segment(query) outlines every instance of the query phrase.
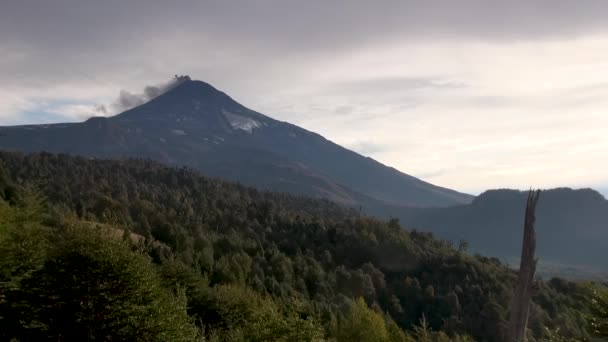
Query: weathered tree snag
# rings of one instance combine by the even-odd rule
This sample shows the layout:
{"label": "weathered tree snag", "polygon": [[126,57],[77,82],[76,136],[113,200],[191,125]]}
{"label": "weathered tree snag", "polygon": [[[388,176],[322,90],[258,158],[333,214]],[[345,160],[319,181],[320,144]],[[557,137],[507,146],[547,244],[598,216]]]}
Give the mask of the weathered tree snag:
{"label": "weathered tree snag", "polygon": [[528,197],[525,216],[523,244],[518,279],[511,305],[508,339],[509,342],[521,342],[525,341],[530,302],[531,300],[537,261],[535,257],[536,241],[535,230],[534,226],[535,222],[535,213],[536,207],[540,194],[540,190],[534,191],[530,190]]}

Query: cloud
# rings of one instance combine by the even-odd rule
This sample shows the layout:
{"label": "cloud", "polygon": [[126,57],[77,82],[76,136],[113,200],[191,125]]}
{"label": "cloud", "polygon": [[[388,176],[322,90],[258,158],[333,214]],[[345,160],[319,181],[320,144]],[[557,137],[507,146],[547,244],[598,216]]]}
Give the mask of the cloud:
{"label": "cloud", "polygon": [[12,124],[12,121],[17,119],[23,113],[27,112],[32,109],[34,105],[31,100],[28,99],[17,92],[10,89],[2,89],[0,86],[0,118],[7,124]]}
{"label": "cloud", "polygon": [[109,114],[109,113],[106,106],[102,104],[97,104],[99,105],[94,105],[93,108],[94,112],[101,115],[102,116],[108,116]]}
{"label": "cloud", "polygon": [[117,99],[109,106],[110,110],[109,111],[105,105],[99,105],[95,106],[95,111],[100,114],[105,115],[109,113],[113,114],[117,114],[145,103],[165,93],[174,88],[183,82],[190,79],[188,76],[176,76],[169,81],[155,85],[146,85],[141,93],[132,93],[124,89],[120,91]]}
{"label": "cloud", "polygon": [[226,3],[189,0],[172,2],[137,0],[127,2],[116,0],[83,4],[76,0],[58,0],[51,2],[23,0],[5,3],[0,18],[0,32],[10,36],[19,36],[41,46],[75,46],[86,44],[82,48],[106,47],[118,38],[128,47],[142,39],[174,34],[195,32],[201,36],[197,41],[230,38],[235,42],[247,44],[247,48],[256,45],[274,50],[288,46],[299,49],[342,47],[346,44],[367,43],[385,38],[405,37],[410,39],[447,38],[461,37],[474,39],[501,40],[542,39],[560,37],[575,37],[583,34],[603,32],[608,27],[604,15],[608,9],[608,4],[601,0],[589,0],[582,3],[568,0],[502,1],[472,0],[451,1],[441,0],[402,0],[330,2],[319,0],[300,2],[273,0],[252,3],[247,1]]}
{"label": "cloud", "polygon": [[87,104],[64,104],[43,109],[44,112],[57,115],[58,116],[68,118],[79,121],[83,121],[91,117],[96,116],[100,116],[100,114],[105,114],[101,116],[107,116],[107,112],[103,112],[99,106]]}
{"label": "cloud", "polygon": [[358,79],[353,81],[341,82],[332,86],[334,88],[329,91],[342,92],[350,94],[354,92],[380,93],[393,92],[407,92],[432,89],[436,90],[460,88],[466,87],[466,84],[444,79],[437,77],[417,77],[395,76],[389,77],[375,77],[367,79]]}
{"label": "cloud", "polygon": [[318,0],[295,2],[268,0],[257,2],[239,2],[112,0],[95,2],[22,0],[3,3],[0,13],[0,124],[33,123],[59,118],[70,121],[81,120],[90,115],[111,115],[151,99],[166,89],[158,82],[177,72],[188,73],[223,90],[243,104],[278,119],[295,123],[408,173],[431,178],[436,183],[469,192],[494,187],[513,187],[608,184],[608,164],[600,158],[608,148],[607,126],[608,88],[604,83],[608,76],[608,2],[601,0],[579,2],[567,0],[503,1],[472,0],[454,1],[411,1],[405,0],[330,2]]}
{"label": "cloud", "polygon": [[[94,103],[96,99],[85,95],[82,99],[65,97],[54,97],[50,95],[39,94],[35,97],[28,99],[16,95],[4,101],[0,101],[0,113],[3,113],[2,109],[5,109],[4,113],[16,113],[11,116],[4,116],[4,119],[7,124],[26,124],[32,122],[21,121],[18,113],[22,113],[21,117],[24,119],[34,119],[46,123],[52,122],[52,120],[69,121],[82,121],[94,116],[111,116],[140,105],[149,101],[167,92],[189,78],[185,76],[175,77],[169,81],[153,85],[145,86],[140,93],[135,93],[125,90],[119,90],[119,96],[114,100],[110,101],[106,104]],[[49,119],[45,120],[45,114]]]}
{"label": "cloud", "polygon": [[427,171],[421,174],[416,174],[415,176],[423,179],[430,180],[441,176],[449,172],[446,168],[442,168],[440,169],[439,169]]}
{"label": "cloud", "polygon": [[392,148],[394,148],[387,144],[383,144],[371,141],[356,141],[356,142],[345,144],[346,147],[366,156],[373,156],[381,152],[384,152]]}
{"label": "cloud", "polygon": [[339,106],[334,109],[334,113],[335,113],[338,115],[347,115],[353,112],[353,108],[354,107],[346,105],[341,105],[343,106]]}

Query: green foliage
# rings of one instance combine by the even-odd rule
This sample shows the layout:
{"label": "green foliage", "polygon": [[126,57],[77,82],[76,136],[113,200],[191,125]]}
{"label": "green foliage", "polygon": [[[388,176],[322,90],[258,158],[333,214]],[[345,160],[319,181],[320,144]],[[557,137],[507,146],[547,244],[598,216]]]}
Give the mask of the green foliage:
{"label": "green foliage", "polygon": [[[174,169],[144,160],[110,161],[41,154],[25,156],[0,152],[0,163],[5,168],[5,183],[11,185],[12,204],[19,196],[15,190],[38,185],[47,199],[45,204],[52,215],[31,221],[24,213],[37,211],[6,204],[0,205],[0,218],[3,273],[5,294],[43,303],[27,319],[32,322],[26,331],[47,332],[59,326],[49,321],[57,308],[51,296],[62,296],[82,315],[80,331],[108,328],[109,324],[91,327],[91,312],[79,307],[81,301],[107,317],[141,317],[141,312],[150,312],[150,320],[136,319],[126,325],[121,318],[116,334],[126,334],[132,326],[153,332],[180,326],[189,339],[196,335],[191,319],[207,339],[224,341],[299,340],[314,341],[335,336],[338,340],[407,341],[425,339],[432,341],[467,341],[466,335],[480,341],[499,340],[504,336],[515,273],[496,259],[470,255],[424,232],[401,230],[396,220],[387,222],[367,217],[325,201],[264,192],[203,177],[188,169]],[[566,338],[587,339],[587,304],[579,299],[585,289],[565,280],[540,281],[530,318],[530,340],[547,338],[550,331]],[[117,304],[97,307],[97,301],[82,301],[88,294]],[[14,310],[21,299],[12,297],[1,304]],[[140,251],[147,252],[156,265],[152,265]],[[158,307],[173,307],[155,314]],[[70,291],[59,291],[64,284]],[[64,218],[76,216],[76,222]],[[173,323],[164,325],[155,319]]]}
{"label": "green foliage", "polygon": [[339,322],[337,331],[335,335],[338,341],[351,341],[376,342],[389,341],[389,332],[382,315],[370,309],[362,298],[359,298],[350,305],[349,311],[345,318]]}
{"label": "green foliage", "polygon": [[321,341],[324,336],[323,326],[317,321],[316,317],[302,301],[291,299],[287,302],[280,305],[267,296],[263,296],[249,287],[235,284],[220,284],[210,287],[206,278],[176,260],[166,262],[163,266],[162,270],[166,283],[185,289],[188,300],[189,312],[209,339],[220,341],[238,341],[242,340],[255,341]]}
{"label": "green foliage", "polygon": [[414,342],[414,339],[403,331],[394,321],[389,315],[385,315],[385,325],[388,333],[389,341],[394,342]]}
{"label": "green foliage", "polygon": [[468,336],[456,335],[452,336],[448,336],[445,332],[441,331],[438,332],[432,331],[425,317],[423,316],[420,321],[418,325],[414,326],[412,335],[414,340],[418,342],[473,342],[474,340]]}
{"label": "green foliage", "polygon": [[589,284],[589,298],[592,310],[590,318],[590,323],[593,333],[599,337],[608,338],[608,288],[606,285],[594,284]]}
{"label": "green foliage", "polygon": [[44,209],[42,196],[28,187],[23,190],[18,199],[14,199],[14,204],[10,206],[8,201],[0,200],[0,282],[14,282],[20,280],[24,275],[40,266],[45,256],[48,244],[49,230],[42,224]]}
{"label": "green foliage", "polygon": [[414,327],[414,335],[418,341],[423,342],[428,342],[432,341],[432,332],[425,317],[423,316],[420,321],[420,324]]}
{"label": "green foliage", "polygon": [[[2,302],[0,306],[0,334],[3,339],[13,338],[26,341],[49,340],[87,340],[100,339],[164,341],[193,341],[197,335],[197,330],[186,313],[186,299],[183,292],[172,293],[161,286],[161,280],[154,267],[145,256],[132,251],[125,242],[115,240],[108,231],[94,230],[77,222],[53,231],[41,226],[26,204],[8,210],[4,202],[1,206],[4,214],[13,214],[4,216],[1,246],[2,264],[6,281],[2,286]],[[33,248],[37,257],[21,259],[11,259],[24,255],[23,248]],[[38,232],[32,235],[15,235],[19,232]],[[18,215],[13,215],[14,210],[20,211]]]}
{"label": "green foliage", "polygon": [[281,307],[268,298],[264,298],[252,290],[247,288],[231,285],[219,285],[208,289],[204,297],[195,299],[192,304],[196,306],[195,312],[201,319],[211,336],[221,336],[220,340],[232,341],[243,339],[250,341],[321,341],[324,335],[323,328],[311,317],[304,318],[295,303],[289,306]]}

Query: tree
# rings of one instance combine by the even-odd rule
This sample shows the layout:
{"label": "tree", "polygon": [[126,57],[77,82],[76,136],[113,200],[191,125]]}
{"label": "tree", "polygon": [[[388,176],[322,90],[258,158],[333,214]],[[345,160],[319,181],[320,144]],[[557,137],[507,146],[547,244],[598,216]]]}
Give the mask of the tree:
{"label": "tree", "polygon": [[28,271],[14,286],[5,292],[6,304],[2,308],[2,316],[11,318],[16,324],[4,333],[6,337],[21,340],[103,340],[194,341],[197,336],[197,330],[186,313],[187,304],[183,292],[173,293],[164,288],[155,268],[145,256],[130,250],[128,243],[111,238],[108,232],[94,230],[76,222],[57,231],[41,265]]}
{"label": "tree", "polygon": [[[212,329],[225,341],[230,335],[235,338],[302,339],[306,330],[314,336],[333,337],[352,310],[342,310],[361,296],[372,306],[371,312],[382,316],[390,340],[399,339],[399,330],[412,329],[424,312],[435,341],[450,339],[456,341],[456,334],[469,333],[478,341],[495,340],[498,332],[505,331],[515,273],[498,260],[459,252],[429,234],[399,228],[396,221],[391,222],[365,217],[327,201],[262,191],[203,177],[193,170],[172,168],[146,160],[113,160],[91,159],[45,153],[28,155],[0,152],[0,165],[6,171],[4,184],[13,188],[4,194],[7,203],[0,212],[0,335],[20,325],[19,318],[11,314],[18,306],[16,290],[29,295],[29,304],[38,310],[35,300],[51,300],[47,294],[58,294],[56,287],[46,293],[29,279],[35,276],[50,286],[70,280],[59,272],[63,266],[94,273],[95,268],[108,270],[96,256],[97,244],[86,243],[89,253],[74,252],[75,258],[61,253],[63,216],[76,215],[89,232],[116,224],[140,245],[122,244],[137,258],[150,254],[155,265],[146,261],[153,271],[162,268],[164,281],[159,290],[179,304],[186,292],[189,316],[210,339]],[[580,300],[581,290],[571,282],[544,282],[533,299],[529,332],[536,340],[546,337],[545,327],[566,337],[581,340],[588,337],[584,316],[590,303]],[[46,198],[38,202],[47,213],[34,206],[23,206],[23,187],[39,186]],[[65,297],[74,302],[78,293],[85,299],[89,292],[81,291]],[[300,301],[304,310],[294,310],[293,299]],[[111,271],[106,274],[115,278],[129,276]],[[255,304],[255,297],[263,298],[263,305]],[[233,318],[230,328],[221,328]],[[87,284],[86,279],[77,276],[78,281]],[[390,324],[389,313],[392,317],[397,326]],[[14,317],[16,324],[7,324]],[[100,279],[100,284],[112,281]]]}
{"label": "tree", "polygon": [[198,292],[191,302],[191,313],[203,322],[205,331],[210,338],[225,341],[321,341],[324,335],[323,328],[317,321],[315,316],[309,313],[300,301],[294,300],[284,307],[280,306],[269,298],[264,297],[249,288],[238,285],[217,285]]}
{"label": "tree", "polygon": [[592,310],[591,323],[592,332],[599,337],[608,338],[608,289],[604,286],[600,285],[590,286],[591,296],[591,306]]}
{"label": "tree", "polygon": [[362,298],[359,298],[351,304],[350,309],[345,319],[340,322],[336,334],[336,338],[340,341],[382,342],[389,341],[389,332],[386,327],[384,319],[381,314],[377,313],[370,309]]}
{"label": "tree", "polygon": [[467,241],[463,240],[460,240],[458,246],[458,251],[463,253],[467,252],[469,246]]}
{"label": "tree", "polygon": [[40,266],[46,256],[50,231],[42,222],[44,218],[44,197],[38,192],[31,188],[25,188],[15,197],[13,206],[8,201],[0,200],[0,282],[15,282],[19,280],[28,272]]}
{"label": "tree", "polygon": [[533,294],[534,276],[536,270],[537,260],[535,257],[536,244],[535,221],[535,212],[537,203],[540,196],[540,189],[535,192],[530,191],[528,198],[525,215],[523,246],[521,254],[521,262],[518,274],[518,281],[512,301],[508,337],[509,342],[522,342],[526,340],[526,334],[528,319],[530,302]]}

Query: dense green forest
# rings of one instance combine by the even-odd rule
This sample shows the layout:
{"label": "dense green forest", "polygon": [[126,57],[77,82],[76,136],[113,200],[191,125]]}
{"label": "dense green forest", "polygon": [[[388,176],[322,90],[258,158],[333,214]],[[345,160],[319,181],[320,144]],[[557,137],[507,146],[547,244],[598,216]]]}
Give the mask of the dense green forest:
{"label": "dense green forest", "polygon": [[[329,202],[261,191],[200,176],[195,170],[170,168],[147,160],[110,161],[43,153],[30,155],[0,152],[0,340],[37,341],[41,340],[276,341],[503,341],[515,273],[496,259],[466,253],[466,242],[456,247],[427,233],[402,228],[397,220],[381,221]],[[530,313],[529,341],[585,340],[593,334],[606,334],[606,291],[601,285],[576,283],[556,278],[538,282]]]}

